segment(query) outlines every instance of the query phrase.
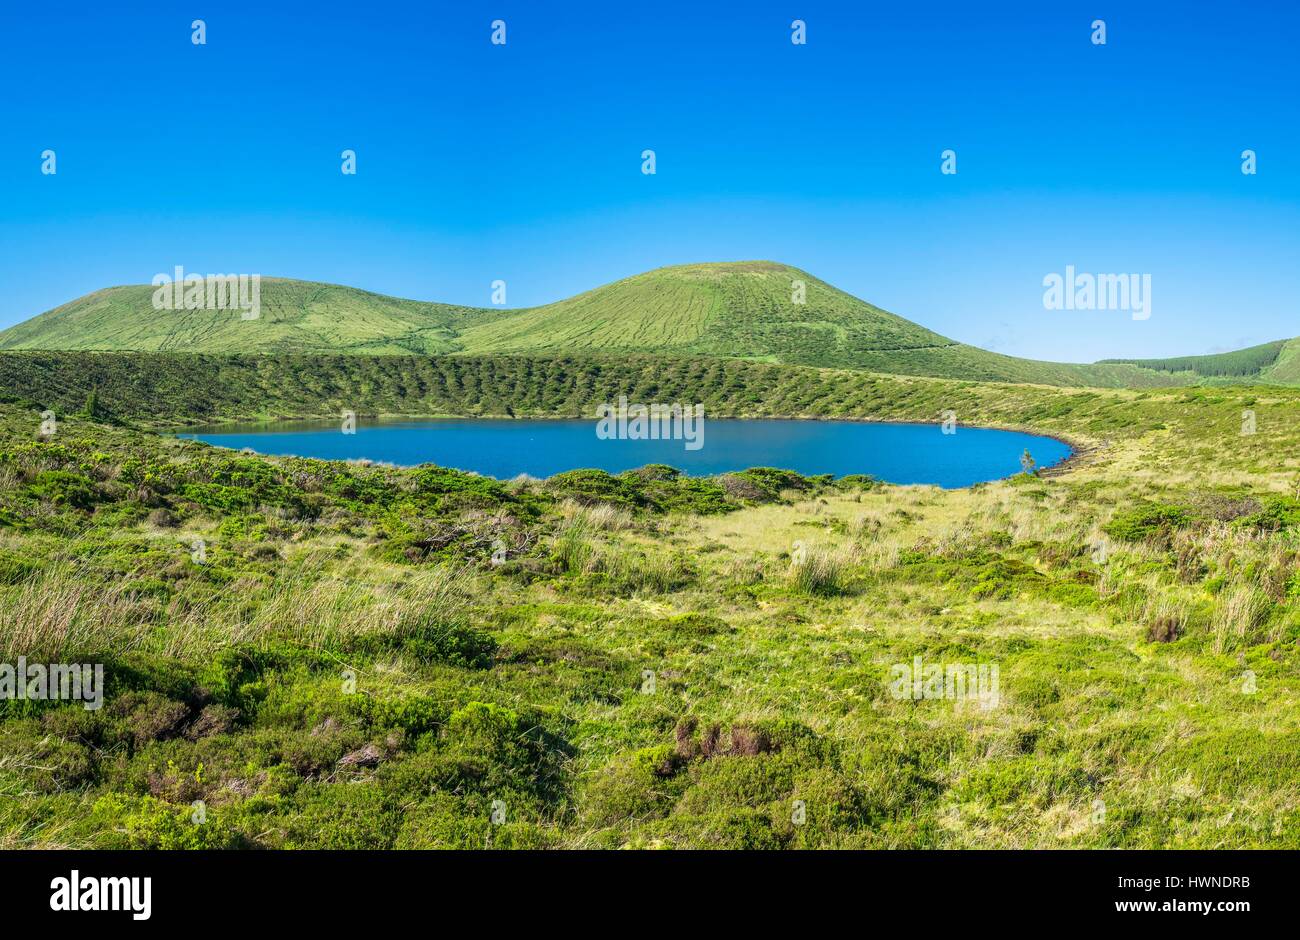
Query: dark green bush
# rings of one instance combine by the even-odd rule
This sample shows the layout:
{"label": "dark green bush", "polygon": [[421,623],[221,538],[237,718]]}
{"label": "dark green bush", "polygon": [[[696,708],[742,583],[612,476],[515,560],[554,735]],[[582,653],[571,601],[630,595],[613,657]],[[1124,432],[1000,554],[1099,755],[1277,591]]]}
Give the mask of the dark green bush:
{"label": "dark green bush", "polygon": [[645,498],[639,487],[632,480],[613,476],[603,470],[583,469],[556,474],[546,481],[546,489],[558,497],[572,499],[585,505],[605,503],[635,510],[645,505]]}
{"label": "dark green bush", "polygon": [[91,510],[99,499],[99,495],[89,479],[78,473],[61,470],[47,470],[40,472],[28,488],[32,495],[39,499],[81,510]]}
{"label": "dark green bush", "polygon": [[346,646],[348,652],[373,655],[385,651],[399,651],[422,663],[441,663],[466,668],[485,669],[491,667],[498,645],[492,636],[467,624],[447,621],[421,614],[400,624],[394,632],[361,634],[349,640]]}
{"label": "dark green bush", "polygon": [[25,580],[39,568],[35,561],[12,552],[0,550],[0,585],[11,585],[20,583]]}
{"label": "dark green bush", "polygon": [[1107,534],[1124,541],[1135,542],[1147,540],[1167,542],[1173,530],[1187,525],[1192,519],[1190,511],[1183,506],[1155,503],[1145,503],[1117,513],[1103,529]]}
{"label": "dark green bush", "polygon": [[1260,500],[1261,509],[1257,512],[1236,520],[1236,525],[1267,531],[1279,531],[1300,525],[1300,500],[1287,496],[1274,494],[1264,497]]}

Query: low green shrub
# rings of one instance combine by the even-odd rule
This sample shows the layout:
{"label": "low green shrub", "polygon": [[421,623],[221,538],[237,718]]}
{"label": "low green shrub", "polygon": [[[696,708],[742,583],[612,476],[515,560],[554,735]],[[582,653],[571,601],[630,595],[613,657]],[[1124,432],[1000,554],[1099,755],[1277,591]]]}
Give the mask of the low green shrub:
{"label": "low green shrub", "polygon": [[1152,541],[1167,544],[1173,531],[1189,524],[1193,520],[1189,509],[1182,506],[1147,502],[1117,513],[1103,529],[1108,535],[1127,542]]}

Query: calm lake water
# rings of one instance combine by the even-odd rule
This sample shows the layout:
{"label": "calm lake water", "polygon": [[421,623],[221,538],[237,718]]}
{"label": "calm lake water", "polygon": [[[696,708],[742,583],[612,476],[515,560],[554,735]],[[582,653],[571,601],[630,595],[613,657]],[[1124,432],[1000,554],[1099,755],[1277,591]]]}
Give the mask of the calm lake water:
{"label": "calm lake water", "polygon": [[359,424],[353,434],[343,434],[338,423],[284,423],[210,428],[178,435],[233,449],[249,448],[258,453],[332,459],[367,459],[405,466],[432,463],[506,479],[522,474],[545,477],[571,469],[596,468],[615,473],[653,463],[669,464],[695,476],[708,475],[760,466],[776,467],[806,474],[867,474],[887,482],[962,487],[1019,473],[1021,455],[1027,448],[1041,468],[1056,464],[1071,454],[1068,445],[1052,438],[1009,431],[961,427],[948,436],[936,425],[827,421],[706,419],[702,447],[689,451],[682,440],[603,440],[596,437],[596,420],[525,420],[437,419]]}

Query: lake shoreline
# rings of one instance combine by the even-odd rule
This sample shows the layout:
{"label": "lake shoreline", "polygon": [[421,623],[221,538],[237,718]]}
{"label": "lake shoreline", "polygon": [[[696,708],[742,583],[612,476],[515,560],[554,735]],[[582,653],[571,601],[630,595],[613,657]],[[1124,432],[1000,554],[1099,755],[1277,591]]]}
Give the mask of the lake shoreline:
{"label": "lake shoreline", "polygon": [[[782,468],[808,476],[872,476],[889,485],[931,485],[946,488],[959,488],[1011,479],[1019,474],[986,467],[988,472],[1000,474],[963,482],[953,468],[976,469],[965,461],[949,462],[944,476],[944,462],[921,464],[942,471],[937,474],[918,474],[921,479],[908,479],[908,472],[898,472],[897,455],[903,452],[898,441],[887,441],[879,454],[885,460],[865,467],[845,467],[835,440],[827,441],[826,469],[802,462],[790,452],[780,456],[752,455],[752,462],[744,456],[746,445],[733,438],[728,445],[735,449],[736,466],[693,466],[694,460],[676,461],[673,455],[646,455],[645,463],[627,464],[577,456],[572,466],[522,469],[462,466],[450,462],[446,454],[431,453],[426,460],[392,455],[380,447],[367,454],[338,453],[336,448],[314,453],[307,447],[296,453],[263,453],[255,440],[202,440],[206,437],[255,438],[260,435],[326,434],[340,427],[336,418],[293,418],[194,426],[171,431],[168,435],[230,449],[248,449],[259,456],[278,457],[298,456],[326,460],[357,461],[411,467],[430,463],[508,480],[521,474],[543,479],[574,470],[597,469],[616,474],[650,464],[667,464],[686,476],[709,478],[761,466]],[[446,423],[462,431],[475,426],[504,428],[521,423],[596,427],[596,419],[570,415],[521,416],[380,414],[367,416],[356,430],[420,430],[420,425]],[[1099,443],[1076,440],[1020,425],[997,424],[956,426],[952,436],[958,439],[963,431],[1012,433],[1058,444],[1066,451],[1063,457],[1052,453],[1036,472],[1054,477],[1070,471],[1099,450]],[[737,424],[754,423],[769,425],[825,424],[829,425],[923,429],[942,428],[942,422],[815,415],[749,418],[721,415],[713,418],[735,436]],[[971,458],[979,464],[981,444],[972,442]],[[904,448],[916,449],[916,439],[902,441]],[[799,456],[806,456],[805,442],[797,442]],[[1031,454],[1037,449],[1030,440],[1027,448]],[[649,443],[634,439],[625,443]]]}

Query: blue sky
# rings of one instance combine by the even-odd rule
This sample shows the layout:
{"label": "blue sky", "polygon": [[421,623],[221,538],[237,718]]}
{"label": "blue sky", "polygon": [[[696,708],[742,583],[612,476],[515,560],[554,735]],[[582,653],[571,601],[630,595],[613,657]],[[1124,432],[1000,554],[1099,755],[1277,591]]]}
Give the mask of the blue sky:
{"label": "blue sky", "polygon": [[[44,4],[10,5],[0,40],[0,328],[105,285],[145,282],[178,264],[196,272],[247,272],[331,281],[416,299],[487,305],[492,280],[506,279],[510,307],[542,303],[663,264],[761,258],[784,261],[951,337],[1017,355],[1060,360],[1210,352],[1300,334],[1300,65],[1300,6],[1280,3],[1048,2],[897,5],[795,1],[733,3],[284,3],[194,1],[113,5],[90,13]],[[1042,278],[1069,266],[1088,272],[1151,274],[1153,315],[1143,322],[1117,311],[1045,311]],[[507,45],[489,43],[491,20],[507,21]],[[358,152],[357,176],[339,172],[344,148]],[[192,19],[207,21],[207,45],[190,43]],[[42,150],[57,152],[57,176],[40,174]],[[1259,174],[1242,175],[1240,153],[1257,151]],[[940,174],[940,153],[956,150],[958,174]],[[789,42],[793,18],[807,22],[807,45]],[[657,151],[657,175],[639,172],[644,148]],[[1106,19],[1107,45],[1092,45],[1090,23]]]}

